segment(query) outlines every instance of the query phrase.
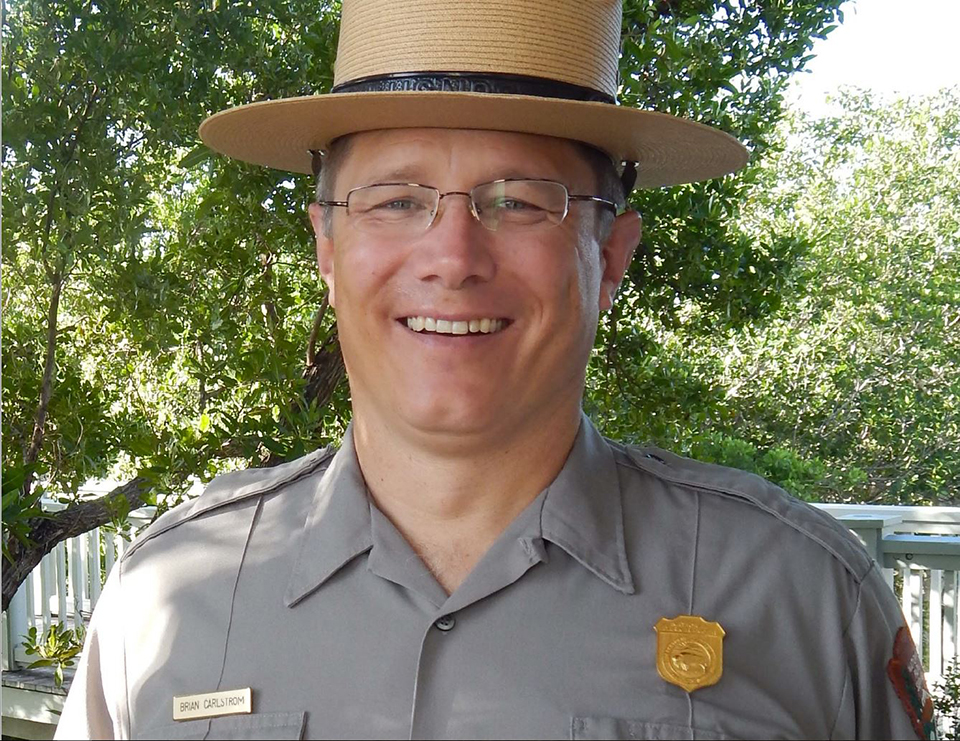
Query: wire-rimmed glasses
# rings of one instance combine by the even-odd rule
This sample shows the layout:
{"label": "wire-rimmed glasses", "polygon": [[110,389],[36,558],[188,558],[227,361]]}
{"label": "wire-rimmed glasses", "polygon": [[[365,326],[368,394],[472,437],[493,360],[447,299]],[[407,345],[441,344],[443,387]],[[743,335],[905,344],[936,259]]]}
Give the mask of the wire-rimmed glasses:
{"label": "wire-rimmed glasses", "polygon": [[319,205],[345,208],[352,226],[362,232],[399,237],[414,237],[428,230],[435,220],[442,199],[454,195],[468,197],[471,214],[489,231],[530,231],[558,226],[567,216],[571,202],[582,201],[597,203],[616,214],[617,208],[613,202],[596,196],[570,194],[565,185],[556,181],[541,179],[500,179],[474,186],[469,192],[453,191],[442,193],[434,187],[412,183],[382,183],[357,187],[349,191],[344,201],[318,200]]}

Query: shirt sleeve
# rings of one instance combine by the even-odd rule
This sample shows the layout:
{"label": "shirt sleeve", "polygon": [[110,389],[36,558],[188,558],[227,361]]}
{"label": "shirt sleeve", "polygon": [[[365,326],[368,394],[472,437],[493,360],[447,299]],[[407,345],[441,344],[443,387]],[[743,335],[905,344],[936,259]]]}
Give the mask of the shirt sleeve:
{"label": "shirt sleeve", "polygon": [[[853,718],[856,739],[931,739],[936,737],[932,699],[925,684],[922,664],[896,598],[875,563],[861,584],[858,607],[847,633],[846,649],[849,675],[841,709],[841,717]],[[838,727],[835,738],[849,736]]]}
{"label": "shirt sleeve", "polygon": [[55,739],[128,739],[127,726],[126,684],[123,645],[123,618],[121,606],[120,567],[119,562],[112,571],[102,592],[89,625],[80,662],[70,688],[56,732]]}

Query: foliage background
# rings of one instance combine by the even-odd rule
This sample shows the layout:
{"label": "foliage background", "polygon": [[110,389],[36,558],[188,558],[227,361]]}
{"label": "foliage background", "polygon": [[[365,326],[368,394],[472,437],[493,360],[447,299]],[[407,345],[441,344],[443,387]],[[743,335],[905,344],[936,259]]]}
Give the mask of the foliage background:
{"label": "foliage background", "polygon": [[[768,148],[750,174],[751,183],[727,229],[752,247],[744,252],[705,240],[702,248],[716,288],[674,297],[667,306],[650,306],[644,264],[635,265],[624,296],[631,318],[615,331],[608,321],[606,349],[598,351],[591,379],[591,401],[610,433],[629,439],[650,439],[696,457],[758,472],[800,496],[817,501],[955,504],[960,493],[960,218],[960,98],[956,89],[925,99],[886,102],[864,92],[849,91],[839,96],[839,115],[809,122],[788,114],[775,128]],[[776,284],[775,294],[740,290],[741,273],[757,274]],[[717,306],[720,296],[732,307]]]}
{"label": "foliage background", "polygon": [[[313,187],[307,178],[228,161],[198,146],[196,126],[208,114],[242,102],[328,91],[337,37],[337,4],[291,0],[176,2],[152,0],[18,0],[3,9],[3,395],[4,553],[4,608],[21,575],[59,539],[122,516],[126,509],[165,494],[182,495],[192,483],[233,467],[276,464],[338,439],[350,412],[333,322],[315,272],[306,208]],[[957,95],[890,109],[853,94],[838,119],[810,123],[784,117],[781,93],[788,79],[809,60],[812,43],[839,22],[841,1],[789,0],[767,3],[726,0],[626,0],[624,7],[622,102],[696,118],[736,134],[753,151],[752,165],[733,178],[634,194],[634,204],[645,217],[645,234],[617,309],[605,318],[589,374],[587,408],[607,433],[760,472],[803,497],[828,499],[949,503],[957,490],[957,311]],[[110,475],[128,482],[105,499],[40,519],[34,505],[43,493],[73,502],[83,481]]]}

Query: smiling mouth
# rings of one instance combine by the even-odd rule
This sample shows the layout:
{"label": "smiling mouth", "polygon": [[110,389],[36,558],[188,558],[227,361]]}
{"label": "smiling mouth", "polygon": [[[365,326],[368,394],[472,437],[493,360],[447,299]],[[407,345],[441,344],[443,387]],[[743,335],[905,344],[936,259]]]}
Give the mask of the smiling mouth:
{"label": "smiling mouth", "polygon": [[400,320],[413,332],[461,335],[492,334],[499,332],[509,324],[509,320],[498,318],[482,318],[467,320],[459,320],[455,321],[421,316],[413,316]]}

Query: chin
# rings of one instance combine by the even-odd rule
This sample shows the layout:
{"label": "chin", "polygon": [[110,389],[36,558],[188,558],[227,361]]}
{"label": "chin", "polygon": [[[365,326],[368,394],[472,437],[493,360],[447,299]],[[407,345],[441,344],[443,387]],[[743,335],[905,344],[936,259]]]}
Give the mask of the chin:
{"label": "chin", "polygon": [[453,436],[470,436],[478,434],[489,433],[498,417],[503,418],[490,404],[476,403],[475,399],[465,403],[464,398],[438,398],[434,396],[415,404],[406,403],[400,404],[399,414],[408,425],[426,434],[443,434]]}

